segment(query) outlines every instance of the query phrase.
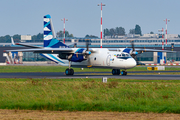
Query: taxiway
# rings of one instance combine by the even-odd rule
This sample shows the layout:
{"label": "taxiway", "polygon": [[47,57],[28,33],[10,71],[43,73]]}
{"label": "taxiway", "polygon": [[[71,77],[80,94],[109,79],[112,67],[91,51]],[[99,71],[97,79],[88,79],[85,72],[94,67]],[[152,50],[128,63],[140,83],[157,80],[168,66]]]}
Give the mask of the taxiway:
{"label": "taxiway", "polygon": [[[165,75],[158,74],[154,75],[140,75],[142,74],[134,75],[128,75],[124,76],[120,75],[111,75],[111,73],[109,72],[74,72],[76,73],[72,76],[68,76],[63,73],[65,72],[33,72],[31,73],[0,73],[0,78],[50,78],[54,79],[69,78],[100,78],[105,77],[109,78],[126,79],[132,79],[149,80],[180,80],[180,75],[167,74]],[[141,73],[141,71],[137,71],[135,72],[127,72],[130,73]],[[158,71],[159,73],[166,72],[171,72],[169,71]],[[173,72],[180,72],[180,71],[170,71]],[[146,73],[148,72],[144,72],[142,73]],[[152,73],[150,72],[149,72],[147,73]]]}

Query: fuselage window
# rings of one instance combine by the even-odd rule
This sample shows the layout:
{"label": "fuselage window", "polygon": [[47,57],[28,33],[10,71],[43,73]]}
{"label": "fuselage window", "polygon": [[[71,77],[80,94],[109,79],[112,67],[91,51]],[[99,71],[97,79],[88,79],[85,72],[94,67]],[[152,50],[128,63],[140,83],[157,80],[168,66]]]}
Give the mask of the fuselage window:
{"label": "fuselage window", "polygon": [[96,60],[96,57],[93,59]]}

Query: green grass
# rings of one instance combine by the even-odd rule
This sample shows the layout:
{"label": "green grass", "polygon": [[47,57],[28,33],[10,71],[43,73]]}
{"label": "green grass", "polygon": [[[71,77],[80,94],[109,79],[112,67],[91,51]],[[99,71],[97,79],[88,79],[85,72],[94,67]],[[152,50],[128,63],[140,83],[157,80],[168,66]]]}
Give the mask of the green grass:
{"label": "green grass", "polygon": [[[61,66],[57,65],[58,66],[0,66],[0,71],[1,73],[10,72],[64,72],[68,67]],[[109,72],[113,71],[111,69],[107,69],[93,68],[84,68],[84,70],[81,70],[81,68],[73,68],[75,72]],[[138,67],[140,66],[133,68],[131,69],[126,70],[128,71],[147,71],[147,67]],[[176,70],[180,70],[180,68],[170,67],[166,67],[166,70],[170,70],[171,71]]]}
{"label": "green grass", "polygon": [[0,78],[0,109],[19,109],[42,110],[55,110],[82,111],[105,111],[136,112],[142,112],[173,113],[180,113],[180,80],[132,80],[112,79],[108,78],[108,83],[102,83],[100,79],[84,79],[80,78],[76,79],[20,79]]}

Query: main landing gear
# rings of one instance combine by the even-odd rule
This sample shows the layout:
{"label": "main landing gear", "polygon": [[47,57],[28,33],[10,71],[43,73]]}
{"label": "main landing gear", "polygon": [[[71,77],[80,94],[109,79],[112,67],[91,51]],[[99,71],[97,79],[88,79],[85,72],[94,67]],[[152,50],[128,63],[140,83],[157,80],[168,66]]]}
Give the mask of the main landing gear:
{"label": "main landing gear", "polygon": [[121,72],[121,75],[127,75],[127,71],[125,70],[126,71],[121,71],[120,73],[120,69],[113,69],[112,72],[113,75],[120,75]]}
{"label": "main landing gear", "polygon": [[70,68],[71,64],[69,60],[69,68],[66,69],[65,72],[66,75],[73,75],[74,74],[74,70]]}
{"label": "main landing gear", "polygon": [[113,69],[112,72],[113,75],[119,75],[120,73],[120,69]]}
{"label": "main landing gear", "polygon": [[67,68],[65,71],[65,74],[68,75],[73,75],[74,74],[74,70],[72,69]]}

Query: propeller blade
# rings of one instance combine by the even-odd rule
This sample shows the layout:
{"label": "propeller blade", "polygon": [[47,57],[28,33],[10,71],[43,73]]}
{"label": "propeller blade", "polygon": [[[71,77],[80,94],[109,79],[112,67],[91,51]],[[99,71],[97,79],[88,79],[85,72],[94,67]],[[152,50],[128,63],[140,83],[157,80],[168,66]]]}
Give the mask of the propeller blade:
{"label": "propeller blade", "polygon": [[134,40],[129,41],[131,42],[131,46],[133,50],[133,53],[135,51],[134,44]]}
{"label": "propeller blade", "polygon": [[89,39],[86,39],[86,51],[90,50],[89,49]]}

